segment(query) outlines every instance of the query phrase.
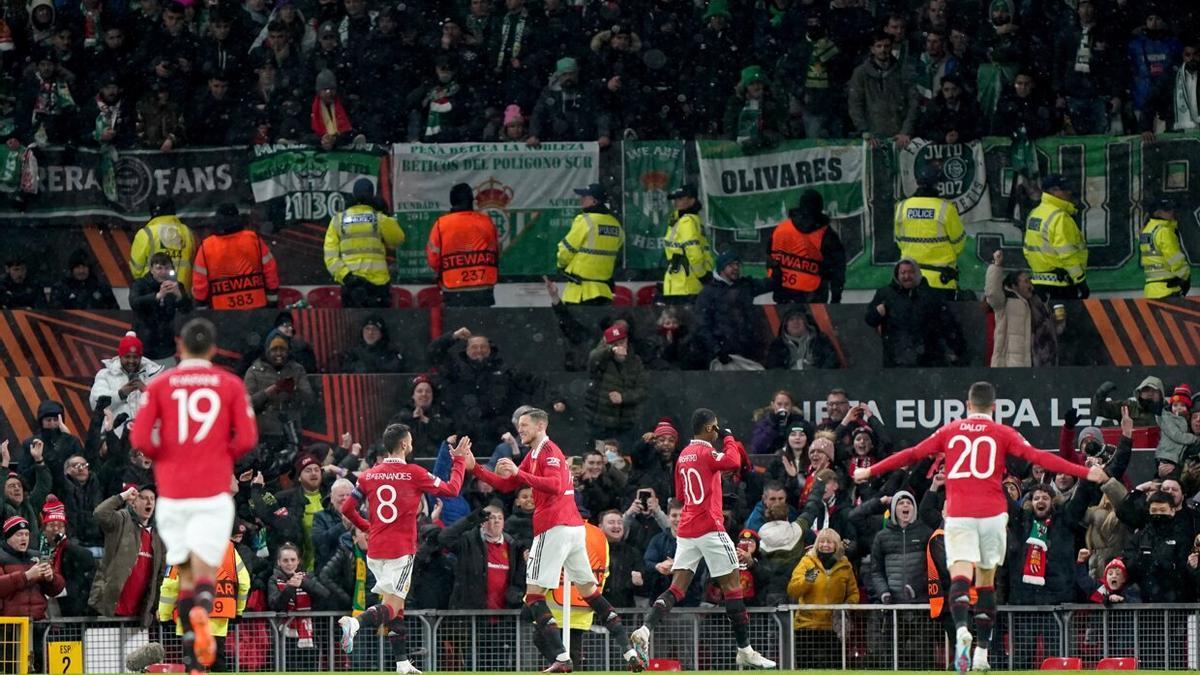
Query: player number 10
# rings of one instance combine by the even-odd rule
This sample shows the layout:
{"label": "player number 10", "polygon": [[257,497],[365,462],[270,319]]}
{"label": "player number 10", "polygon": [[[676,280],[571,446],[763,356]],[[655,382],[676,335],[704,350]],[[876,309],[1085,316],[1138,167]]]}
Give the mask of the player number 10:
{"label": "player number 10", "polygon": [[[202,388],[192,391],[178,389],[172,392],[170,397],[178,403],[177,423],[178,427],[178,442],[182,444],[188,441],[192,422],[196,422],[200,425],[195,435],[191,440],[197,442],[204,440],[210,432],[220,412],[220,399],[216,392],[208,388]],[[201,406],[201,400],[207,401],[207,405],[203,410]]]}
{"label": "player number 10", "polygon": [[[995,469],[997,445],[995,440],[989,436],[980,436],[972,439],[962,435],[956,435],[949,440],[949,447],[952,451],[957,444],[961,444],[962,451],[951,470],[947,475],[947,479],[953,479],[973,477],[977,479],[989,479],[993,474]],[[985,470],[980,470],[978,462],[981,449],[987,452]],[[968,463],[968,468],[964,470],[964,463]]]}
{"label": "player number 10", "polygon": [[688,467],[681,469],[680,473],[683,479],[683,484],[686,498],[689,505],[698,505],[703,503],[705,495],[702,477],[697,469]]}

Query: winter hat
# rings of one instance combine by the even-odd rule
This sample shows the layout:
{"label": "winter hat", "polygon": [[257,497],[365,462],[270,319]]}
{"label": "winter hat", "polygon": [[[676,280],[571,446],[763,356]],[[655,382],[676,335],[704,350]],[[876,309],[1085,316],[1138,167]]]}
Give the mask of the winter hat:
{"label": "winter hat", "polygon": [[715,16],[722,16],[727,19],[731,19],[732,15],[729,9],[727,0],[710,0],[702,19],[705,21]]}
{"label": "winter hat", "polygon": [[1172,395],[1169,400],[1169,404],[1181,403],[1185,405],[1190,409],[1192,405],[1192,392],[1189,384],[1180,384],[1175,387]]}
{"label": "winter hat", "polygon": [[506,107],[503,116],[503,125],[508,126],[511,124],[524,123],[524,118],[522,114],[520,106],[513,104]]}
{"label": "winter hat", "polygon": [[717,256],[715,270],[719,274],[723,271],[725,267],[735,262],[740,262],[740,255],[735,251],[731,250],[727,250],[722,252]]}
{"label": "winter hat", "polygon": [[45,400],[38,405],[37,416],[39,422],[44,419],[50,417],[57,417],[64,414],[65,410],[62,404],[53,400]]}
{"label": "winter hat", "polygon": [[574,72],[578,73],[579,69],[576,59],[569,57],[563,57],[556,62],[555,75],[560,75],[566,73]]}
{"label": "winter hat", "polygon": [[614,344],[628,337],[627,331],[620,325],[615,324],[604,330],[604,338],[607,344]]}
{"label": "winter hat", "polygon": [[383,319],[379,315],[373,314],[365,319],[361,327],[373,326],[381,331],[385,331],[386,329]]}
{"label": "winter hat", "polygon": [[739,534],[739,540],[748,539],[758,543],[760,538],[758,532],[752,529],[747,528],[742,530]]}
{"label": "winter hat", "polygon": [[824,208],[823,199],[820,193],[815,190],[807,189],[801,195],[796,209],[802,214],[811,217],[823,212]]}
{"label": "winter hat", "polygon": [[22,530],[30,531],[30,524],[26,519],[20,516],[13,516],[4,521],[3,526],[3,538],[7,540]]}
{"label": "winter hat", "polygon": [[372,182],[366,178],[360,178],[353,183],[352,193],[353,197],[360,200],[370,199],[375,196],[375,188]]}
{"label": "winter hat", "polygon": [[118,348],[118,355],[122,357],[132,353],[140,355],[144,353],[143,344],[134,331],[128,331],[120,341]]}
{"label": "winter hat", "polygon": [[315,465],[320,465],[320,461],[317,457],[310,453],[305,452],[297,456],[293,466],[295,475],[299,476],[308,466]]}
{"label": "winter hat", "polygon": [[44,525],[50,522],[60,522],[66,524],[67,520],[65,506],[57,496],[52,493],[47,495],[41,510],[41,522]]}
{"label": "winter hat", "polygon": [[290,338],[286,335],[280,332],[278,328],[274,328],[268,333],[264,341],[264,352],[268,350],[278,341],[282,341],[285,347],[290,348]]}
{"label": "winter hat", "polygon": [[286,324],[294,326],[294,316],[292,312],[288,310],[282,310],[276,316],[273,325],[274,329]]}
{"label": "winter hat", "polygon": [[1114,568],[1121,570],[1127,580],[1128,580],[1129,576],[1127,568],[1125,564],[1121,558],[1117,557],[1108,562],[1104,569],[1105,577],[1106,577],[1109,570]]}
{"label": "winter hat", "polygon": [[1101,431],[1097,427],[1089,426],[1080,430],[1077,439],[1077,446],[1082,447],[1087,439],[1093,439],[1103,445],[1104,441]]}
{"label": "winter hat", "polygon": [[762,67],[757,65],[752,65],[742,69],[739,85],[741,87],[745,87],[755,82],[766,82],[767,78],[765,73]]}
{"label": "winter hat", "polygon": [[316,77],[315,88],[317,92],[328,89],[337,90],[337,82],[335,74],[330,69],[322,69]]}
{"label": "winter hat", "polygon": [[430,378],[427,374],[422,373],[414,376],[411,380],[410,385],[415,389],[416,386],[423,383],[432,385],[432,382]]}
{"label": "winter hat", "polygon": [[666,418],[662,418],[658,422],[654,429],[653,434],[656,437],[669,437],[678,439],[679,435],[676,429],[673,425],[670,420]]}

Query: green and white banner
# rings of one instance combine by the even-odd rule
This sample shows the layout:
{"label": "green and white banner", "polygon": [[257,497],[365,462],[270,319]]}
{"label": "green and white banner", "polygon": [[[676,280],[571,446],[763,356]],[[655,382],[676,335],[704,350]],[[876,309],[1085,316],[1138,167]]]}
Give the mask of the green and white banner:
{"label": "green and white banner", "polygon": [[816,141],[787,141],[765,152],[748,154],[734,141],[697,141],[701,187],[708,223],[712,228],[736,231],[735,239],[757,238],[756,230],[773,227],[786,217],[787,210],[796,206],[802,191],[813,188],[822,194],[827,214],[836,219],[857,215],[863,211],[864,150],[861,145],[839,145]]}
{"label": "green and white banner", "polygon": [[406,242],[397,253],[398,274],[402,278],[432,278],[425,260],[425,247],[433,221],[450,209],[449,196],[453,184],[468,183],[474,192],[476,209],[487,213],[497,226],[501,250],[500,269],[503,275],[534,275],[552,273],[555,269],[556,247],[579,211],[578,198],[572,190],[598,181],[599,171],[598,145],[594,143],[544,143],[535,149],[519,143],[400,144],[393,146],[393,206],[406,234]]}
{"label": "green and white banner", "polygon": [[255,203],[264,204],[268,219],[280,225],[302,222],[326,222],[333,213],[343,210],[355,182],[362,177],[370,180],[379,194],[381,182],[387,180],[386,172],[380,172],[386,161],[386,147],[370,146],[364,149],[353,149],[325,151],[314,147],[298,145],[254,145],[248,171]]}
{"label": "green and white banner", "polygon": [[663,263],[662,245],[663,237],[673,211],[673,205],[666,195],[686,182],[685,141],[628,141],[621,144],[623,186],[622,195],[623,200],[622,215],[626,234],[625,267],[629,269],[655,269]]}

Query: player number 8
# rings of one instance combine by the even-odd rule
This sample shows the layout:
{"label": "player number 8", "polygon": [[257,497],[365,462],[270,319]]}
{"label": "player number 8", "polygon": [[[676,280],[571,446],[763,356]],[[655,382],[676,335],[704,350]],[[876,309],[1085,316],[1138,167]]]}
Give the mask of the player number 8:
{"label": "player number 8", "polygon": [[[389,485],[383,485],[375,492],[379,502],[376,506],[375,514],[378,520],[385,524],[390,524],[397,520],[398,514],[398,510],[395,504],[397,494],[395,488]],[[389,511],[385,516],[385,507]]]}
{"label": "player number 8", "polygon": [[[997,444],[991,436],[981,436],[971,439],[963,435],[956,435],[950,439],[949,444],[950,449],[961,443],[963,450],[951,470],[947,475],[947,479],[955,479],[973,477],[977,479],[988,479],[993,475],[995,468]],[[978,456],[982,446],[986,446],[987,458],[986,470],[980,470],[978,463]],[[964,470],[963,466],[965,462],[969,462],[968,469]]]}

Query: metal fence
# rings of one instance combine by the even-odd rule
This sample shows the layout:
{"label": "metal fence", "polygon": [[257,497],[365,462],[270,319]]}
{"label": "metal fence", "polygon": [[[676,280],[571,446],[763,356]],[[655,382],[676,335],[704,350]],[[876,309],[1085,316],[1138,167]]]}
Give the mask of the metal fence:
{"label": "metal fence", "polygon": [[[751,640],[756,649],[785,669],[945,670],[951,646],[948,616],[932,621],[927,605],[795,605],[751,609]],[[990,658],[994,669],[1035,670],[1044,658],[1056,656],[1081,657],[1088,668],[1103,657],[1134,656],[1145,670],[1195,669],[1200,663],[1200,605],[1132,605],[1107,609],[1094,604],[1047,607],[1002,607]],[[223,644],[224,669],[236,672],[273,671],[392,671],[391,655],[382,636],[359,635],[352,655],[344,655],[338,647],[337,612],[308,612],[301,615],[249,614],[233,623]],[[527,671],[541,669],[545,661],[533,643],[533,635],[516,611],[412,611],[407,618],[411,660],[424,671]],[[145,629],[129,621],[91,618],[61,619],[35,625],[35,636],[42,655],[52,643],[82,643],[86,673],[124,672],[127,654],[152,641],[163,645],[169,662],[180,662],[181,643],[172,625],[158,624]],[[683,670],[733,670],[736,649],[730,628],[722,608],[679,608],[655,631],[650,648],[652,658],[678,661]],[[622,646],[614,643],[602,627],[574,633],[573,648],[578,644],[577,670],[622,670]],[[640,625],[645,609],[620,611],[629,630]]]}

